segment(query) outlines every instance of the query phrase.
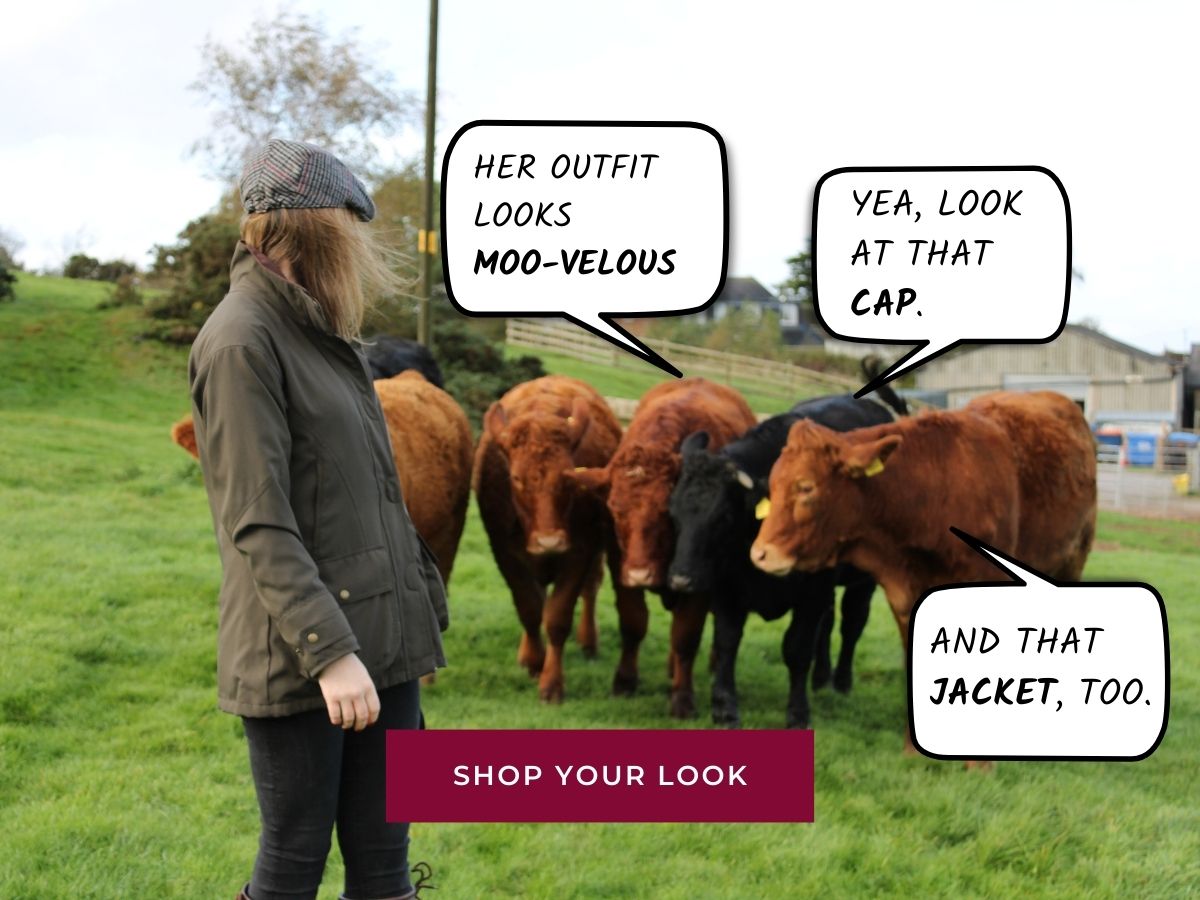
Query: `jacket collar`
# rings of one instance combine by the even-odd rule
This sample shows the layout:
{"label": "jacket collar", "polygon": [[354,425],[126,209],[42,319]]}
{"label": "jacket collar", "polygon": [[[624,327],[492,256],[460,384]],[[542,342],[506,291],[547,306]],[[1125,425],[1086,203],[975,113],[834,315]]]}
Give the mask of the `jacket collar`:
{"label": "jacket collar", "polygon": [[249,246],[239,239],[230,264],[231,289],[243,283],[266,289],[269,294],[280,299],[288,314],[300,322],[328,334],[334,334],[320,305],[304,288],[282,277],[282,275],[263,264]]}

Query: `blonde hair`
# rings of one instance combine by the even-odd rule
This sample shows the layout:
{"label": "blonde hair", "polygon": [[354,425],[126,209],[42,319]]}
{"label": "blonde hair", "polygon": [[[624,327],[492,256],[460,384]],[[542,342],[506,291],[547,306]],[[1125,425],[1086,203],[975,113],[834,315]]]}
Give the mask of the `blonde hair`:
{"label": "blonde hair", "polygon": [[393,270],[401,255],[384,243],[374,231],[351,211],[343,208],[299,208],[273,210],[246,214],[241,221],[241,240],[277,264],[288,264],[293,278],[321,305],[331,330],[346,340],[359,338],[365,314],[383,298],[407,290],[411,285]]}

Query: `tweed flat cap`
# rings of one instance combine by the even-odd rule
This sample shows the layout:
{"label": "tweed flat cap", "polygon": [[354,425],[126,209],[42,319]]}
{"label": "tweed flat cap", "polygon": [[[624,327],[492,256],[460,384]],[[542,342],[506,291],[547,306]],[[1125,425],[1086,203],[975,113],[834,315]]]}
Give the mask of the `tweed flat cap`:
{"label": "tweed flat cap", "polygon": [[311,144],[280,139],[272,139],[254,153],[244,168],[239,184],[242,203],[246,211],[251,213],[286,208],[350,208],[362,221],[370,221],[375,216],[375,207],[363,184],[344,164],[328,151]]}

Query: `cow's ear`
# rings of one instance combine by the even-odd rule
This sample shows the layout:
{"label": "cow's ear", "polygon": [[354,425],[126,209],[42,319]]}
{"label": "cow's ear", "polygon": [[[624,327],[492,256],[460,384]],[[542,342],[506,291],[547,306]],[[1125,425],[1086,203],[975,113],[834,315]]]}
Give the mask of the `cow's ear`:
{"label": "cow's ear", "polygon": [[593,494],[601,498],[607,498],[610,484],[610,470],[606,467],[580,467],[575,469],[565,471],[563,477],[577,489],[584,492]]}
{"label": "cow's ear", "polygon": [[710,437],[707,431],[701,430],[689,434],[683,441],[680,446],[680,453],[685,456],[692,453],[705,451],[708,446],[710,441]]}
{"label": "cow's ear", "polygon": [[843,450],[840,460],[840,467],[851,478],[873,477],[883,471],[888,457],[902,444],[902,437],[898,435],[891,435],[869,443],[850,445]]}
{"label": "cow's ear", "polygon": [[194,424],[193,418],[189,415],[173,425],[171,431],[172,440],[195,458],[199,459],[198,449],[195,437]]}
{"label": "cow's ear", "polygon": [[499,400],[490,406],[485,414],[483,421],[484,431],[490,435],[493,439],[498,439],[507,424],[507,415]]}
{"label": "cow's ear", "polygon": [[576,397],[572,404],[571,412],[567,419],[569,441],[573,450],[578,448],[586,435],[591,423],[587,401],[581,397]]}

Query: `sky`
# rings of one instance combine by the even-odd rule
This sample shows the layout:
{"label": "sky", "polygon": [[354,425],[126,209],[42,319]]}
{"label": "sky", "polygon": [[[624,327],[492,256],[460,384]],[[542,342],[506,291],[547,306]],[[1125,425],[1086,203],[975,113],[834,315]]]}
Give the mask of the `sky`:
{"label": "sky", "polygon": [[[1039,165],[1055,172],[1071,203],[1075,265],[1084,278],[1073,287],[1070,320],[1090,319],[1111,335],[1155,353],[1200,342],[1197,264],[1200,155],[1196,110],[1200,60],[1192,45],[1200,17],[1188,4],[1031,3],[981,4],[942,3],[624,2],[593,3],[442,0],[439,45],[438,155],[461,125],[476,119],[690,120],[708,124],[722,135],[730,160],[731,230],[729,271],[774,286],[787,276],[786,258],[806,245],[814,186],[824,173],[844,166]],[[172,241],[184,225],[216,204],[221,187],[187,149],[206,132],[212,114],[187,87],[200,73],[203,38],[236,46],[255,20],[279,12],[280,4],[237,0],[178,5],[140,0],[44,0],[8,9],[0,36],[0,229],[24,242],[18,258],[32,268],[54,267],[75,251],[148,263],[151,246]],[[394,74],[398,86],[424,94],[428,8],[426,2],[293,2],[285,8],[321,16],[334,34],[354,28],[371,57]],[[420,154],[423,136],[414,129],[397,135],[386,151],[400,158]]]}

